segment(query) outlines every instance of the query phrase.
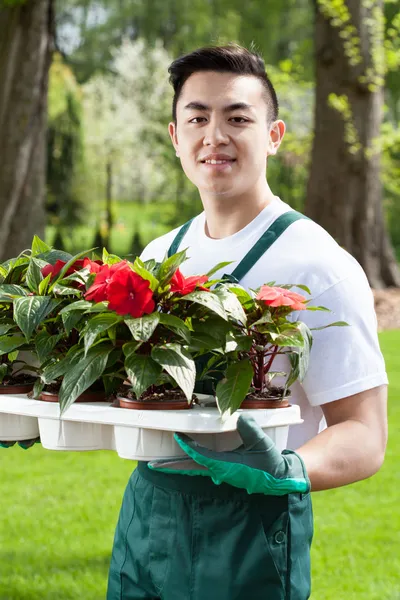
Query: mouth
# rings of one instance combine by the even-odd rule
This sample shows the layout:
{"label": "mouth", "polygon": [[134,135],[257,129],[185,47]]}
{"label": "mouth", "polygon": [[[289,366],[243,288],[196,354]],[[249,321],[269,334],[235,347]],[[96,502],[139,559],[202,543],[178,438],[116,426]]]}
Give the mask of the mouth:
{"label": "mouth", "polygon": [[217,165],[226,164],[230,164],[236,161],[236,159],[204,159],[206,160],[202,160],[201,163],[206,164]]}
{"label": "mouth", "polygon": [[233,165],[236,161],[236,159],[230,158],[220,158],[216,159],[212,158],[207,158],[200,161],[203,166],[209,171],[218,172],[225,171],[229,171],[232,169]]}

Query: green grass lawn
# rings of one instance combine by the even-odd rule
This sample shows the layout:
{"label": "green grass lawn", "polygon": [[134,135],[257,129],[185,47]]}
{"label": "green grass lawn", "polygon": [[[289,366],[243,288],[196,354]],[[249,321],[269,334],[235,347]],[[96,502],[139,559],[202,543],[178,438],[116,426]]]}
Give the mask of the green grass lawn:
{"label": "green grass lawn", "polygon": [[[37,445],[27,452],[17,448],[0,450],[1,470],[0,492],[1,504],[0,535],[0,600],[104,600],[109,559],[114,529],[123,492],[134,463],[120,459],[113,452],[71,453],[48,452]],[[400,451],[400,330],[380,334],[391,382],[389,412],[390,438],[385,465],[374,478],[345,488],[314,494],[315,532],[313,548],[313,600],[400,600],[400,521],[398,471]]]}
{"label": "green grass lawn", "polygon": [[[138,231],[143,246],[172,229],[170,224],[176,209],[173,203],[156,203],[142,204],[131,202],[115,202],[113,206],[115,223],[112,229],[110,242],[108,250],[118,255],[123,256],[131,252],[134,231]],[[96,226],[96,219],[92,217],[88,224],[71,227],[64,238],[65,250],[76,253],[92,247]],[[53,243],[55,232],[54,226],[47,226],[45,239],[49,244]],[[100,212],[104,221],[104,215]]]}

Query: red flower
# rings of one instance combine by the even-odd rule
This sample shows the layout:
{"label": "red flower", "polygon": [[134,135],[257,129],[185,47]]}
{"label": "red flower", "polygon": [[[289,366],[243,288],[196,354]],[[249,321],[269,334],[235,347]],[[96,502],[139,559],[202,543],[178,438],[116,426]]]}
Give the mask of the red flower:
{"label": "red flower", "polygon": [[257,296],[257,300],[261,300],[267,305],[273,307],[290,307],[293,311],[298,310],[305,310],[306,308],[305,304],[306,298],[301,295],[284,288],[267,286],[262,286]]}
{"label": "red flower", "polygon": [[[47,277],[47,275],[51,274],[51,279],[54,279],[60,272],[66,263],[67,262],[58,259],[54,265],[48,264],[41,268],[41,272],[43,277]],[[64,276],[67,276],[83,268],[84,264],[84,259],[78,259],[67,271]]]}
{"label": "red flower", "polygon": [[209,291],[209,289],[200,285],[208,281],[208,276],[192,276],[186,277],[182,274],[178,268],[171,279],[170,283],[172,292],[177,293],[181,295],[185,295],[191,293],[197,288],[204,291]]}
{"label": "red flower", "polygon": [[126,266],[126,261],[122,261],[111,265],[106,264],[101,266],[99,270],[96,275],[95,279],[93,283],[87,291],[85,295],[85,300],[91,300],[98,302],[108,300],[107,292],[108,286],[114,273],[118,270]]}
{"label": "red flower", "polygon": [[107,288],[107,299],[110,301],[108,307],[121,315],[130,315],[136,318],[143,316],[143,314],[149,314],[154,311],[155,307],[152,290],[150,288],[150,283],[136,273],[127,265],[115,271]]}
{"label": "red flower", "polygon": [[103,265],[103,261],[97,260],[93,261],[88,258],[85,258],[83,263],[83,267],[88,267],[90,271],[90,273],[98,273]]}

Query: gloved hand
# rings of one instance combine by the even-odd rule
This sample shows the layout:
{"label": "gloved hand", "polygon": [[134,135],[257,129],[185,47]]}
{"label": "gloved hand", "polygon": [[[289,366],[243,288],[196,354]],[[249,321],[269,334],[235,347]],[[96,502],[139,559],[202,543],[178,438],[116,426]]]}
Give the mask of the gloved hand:
{"label": "gloved hand", "polygon": [[40,443],[40,438],[38,437],[39,438],[28,439],[30,440],[25,440],[17,442],[13,441],[0,441],[0,447],[4,448],[8,448],[13,446],[17,443],[20,447],[26,450],[33,446],[36,443]]}
{"label": "gloved hand", "polygon": [[311,485],[303,461],[294,451],[286,450],[280,453],[271,439],[263,431],[251,416],[240,415],[237,422],[237,429],[244,444],[234,451],[216,452],[205,448],[184,434],[174,434],[175,439],[188,456],[181,459],[173,459],[152,461],[148,462],[148,468],[158,471],[186,475],[203,475],[211,477],[215,484],[226,483],[236,487],[246,489],[249,494],[258,493],[280,496],[292,493],[304,493],[310,491]]}

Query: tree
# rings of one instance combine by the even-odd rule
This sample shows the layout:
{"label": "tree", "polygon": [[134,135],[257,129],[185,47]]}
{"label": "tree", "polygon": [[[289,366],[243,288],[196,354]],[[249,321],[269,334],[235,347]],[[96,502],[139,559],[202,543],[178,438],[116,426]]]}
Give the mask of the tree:
{"label": "tree", "polygon": [[53,0],[38,0],[25,2],[8,0],[0,5],[0,72],[2,76],[2,84],[0,88],[0,146],[2,150],[2,159],[0,163],[0,260],[16,255],[23,249],[30,246],[31,239],[34,233],[41,234],[44,228],[45,172],[46,156],[46,123],[48,72],[51,60],[53,31]]}
{"label": "tree", "polygon": [[316,0],[315,48],[316,56],[316,89],[315,134],[312,153],[312,161],[306,201],[306,213],[330,232],[336,240],[358,260],[363,267],[372,287],[400,286],[400,275],[386,229],[382,203],[382,189],[380,168],[382,139],[381,130],[383,114],[385,62],[383,0]]}

